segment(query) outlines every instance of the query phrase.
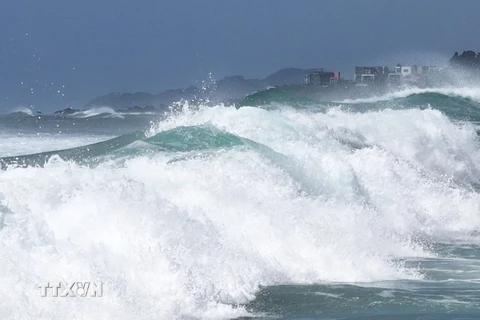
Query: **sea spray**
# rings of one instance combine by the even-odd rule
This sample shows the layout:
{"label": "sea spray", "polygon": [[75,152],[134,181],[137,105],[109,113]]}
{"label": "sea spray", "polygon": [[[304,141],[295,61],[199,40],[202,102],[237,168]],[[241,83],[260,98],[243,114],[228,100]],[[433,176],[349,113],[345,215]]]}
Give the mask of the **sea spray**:
{"label": "sea spray", "polygon": [[[151,126],[147,138],[138,137],[136,142],[118,149],[132,148],[133,152],[120,156],[99,154],[94,166],[52,156],[43,167],[9,168],[0,173],[0,211],[4,222],[0,234],[1,315],[6,318],[25,318],[25,314],[61,320],[67,314],[80,314],[89,318],[145,319],[162,318],[230,318],[253,312],[245,304],[255,300],[262,288],[280,285],[327,283],[363,283],[367,286],[373,281],[420,280],[425,277],[420,266],[404,263],[405,257],[432,258],[438,256],[432,246],[435,242],[469,238],[480,226],[480,196],[475,189],[479,177],[480,149],[473,125],[456,123],[439,111],[431,109],[386,110],[357,113],[334,108],[322,113],[284,105],[276,109],[209,107],[187,108]],[[66,282],[89,281],[103,283],[103,296],[83,302],[73,299],[48,299],[41,296],[38,285],[61,280]],[[140,152],[146,145],[154,145],[153,152]]]}
{"label": "sea spray", "polygon": [[112,117],[123,118],[123,115],[117,112],[113,109],[111,107],[105,106],[101,106],[103,107],[96,107],[88,109],[82,111],[78,111],[72,114],[73,117],[86,118],[98,116],[107,117]]}

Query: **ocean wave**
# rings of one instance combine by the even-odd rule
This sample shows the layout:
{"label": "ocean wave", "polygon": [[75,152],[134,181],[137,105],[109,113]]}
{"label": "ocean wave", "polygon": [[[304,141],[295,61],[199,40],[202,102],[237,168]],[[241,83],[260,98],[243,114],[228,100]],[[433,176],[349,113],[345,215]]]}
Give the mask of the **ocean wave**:
{"label": "ocean wave", "polygon": [[[42,155],[44,166],[10,167],[0,173],[0,208],[2,225],[0,236],[0,278],[10,294],[4,296],[4,302],[14,317],[19,311],[55,317],[52,312],[74,311],[92,318],[167,318],[226,318],[248,315],[244,304],[254,299],[262,286],[285,284],[307,284],[325,282],[364,282],[399,279],[422,279],[422,274],[414,267],[407,267],[401,262],[403,257],[434,257],[429,241],[469,235],[480,228],[480,195],[474,188],[480,176],[480,150],[475,128],[469,124],[459,125],[438,110],[428,109],[382,110],[355,114],[336,108],[321,114],[293,108],[270,110],[248,107],[239,108],[211,107],[186,108],[151,126],[147,133],[140,132],[93,145]],[[35,284],[58,280],[72,281],[85,279],[104,282],[104,297],[81,304],[41,298]],[[79,160],[97,158],[94,166]],[[29,299],[16,299],[25,294]]]}
{"label": "ocean wave", "polygon": [[[33,134],[22,134],[0,133],[0,140],[2,144],[2,148],[0,150],[0,163],[2,162],[1,158],[13,157],[16,155],[21,155],[36,154],[44,152],[51,153],[52,147],[59,150],[71,149],[75,147],[81,147],[88,143],[95,143],[113,138],[111,136],[86,134],[73,136],[54,134],[41,134],[37,133]],[[21,157],[15,156],[20,159]]]}
{"label": "ocean wave", "polygon": [[123,114],[118,113],[112,108],[110,107],[105,106],[101,107],[97,107],[77,112],[71,115],[74,117],[85,118],[95,117],[110,118],[124,118]]}
{"label": "ocean wave", "polygon": [[147,115],[155,115],[158,113],[152,112],[117,112],[117,114],[124,116],[130,116]]}
{"label": "ocean wave", "polygon": [[11,156],[0,158],[0,168],[2,169],[18,167],[42,167],[53,158],[58,158],[64,161],[75,161],[79,163],[86,164],[90,160],[115,152],[128,145],[145,137],[145,133],[140,131],[130,133],[104,141],[78,147],[59,150],[36,153],[32,154]]}
{"label": "ocean wave", "polygon": [[25,116],[34,116],[33,110],[27,107],[17,107],[13,109],[11,113],[9,113],[10,116],[14,115]]}
{"label": "ocean wave", "polygon": [[270,88],[253,93],[247,96],[240,102],[240,106],[255,106],[259,107],[268,108],[273,104],[280,104],[294,106],[298,107],[315,104],[316,102],[313,100],[299,95],[294,93],[288,92],[277,87],[270,87]]}
{"label": "ocean wave", "polygon": [[418,95],[431,93],[435,93],[447,96],[465,98],[480,103],[480,91],[478,87],[465,87],[461,88],[457,87],[443,88],[421,88],[411,87],[413,88],[408,88],[397,91],[391,92],[381,96],[376,96],[367,98],[353,99],[347,99],[340,101],[336,101],[339,103],[357,104],[360,103],[371,103],[389,101],[397,99],[406,98],[414,95]]}

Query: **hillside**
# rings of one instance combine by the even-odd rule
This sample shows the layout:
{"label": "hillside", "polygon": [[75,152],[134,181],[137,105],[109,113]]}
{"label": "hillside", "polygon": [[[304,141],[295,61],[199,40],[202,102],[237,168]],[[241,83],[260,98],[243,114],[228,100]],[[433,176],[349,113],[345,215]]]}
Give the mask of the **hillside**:
{"label": "hillside", "polygon": [[304,83],[306,75],[312,69],[285,68],[270,75],[263,79],[246,79],[240,75],[226,77],[218,81],[214,84],[202,90],[194,86],[191,86],[184,89],[179,89],[167,90],[158,94],[147,93],[143,92],[131,93],[111,93],[93,99],[85,106],[86,108],[102,106],[108,106],[117,109],[152,106],[160,108],[181,100],[190,100],[207,99],[211,100],[224,101],[241,98],[256,91],[263,90],[272,86],[300,84]]}

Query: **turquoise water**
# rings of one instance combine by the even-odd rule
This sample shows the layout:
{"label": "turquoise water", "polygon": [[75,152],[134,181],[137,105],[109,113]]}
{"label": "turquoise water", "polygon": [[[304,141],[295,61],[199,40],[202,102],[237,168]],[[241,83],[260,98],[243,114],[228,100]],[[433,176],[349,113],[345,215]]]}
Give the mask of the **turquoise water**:
{"label": "turquoise water", "polygon": [[[477,88],[451,88],[447,89],[410,89],[377,97],[354,100],[322,101],[277,89],[252,94],[236,106],[188,106],[169,115],[125,115],[92,111],[72,116],[12,114],[0,116],[0,262],[0,299],[0,317],[7,319],[63,319],[68,317],[89,319],[480,319],[480,144],[479,140],[480,92]],[[42,298],[37,285],[56,281],[93,281],[103,283],[104,295],[100,298]]]}

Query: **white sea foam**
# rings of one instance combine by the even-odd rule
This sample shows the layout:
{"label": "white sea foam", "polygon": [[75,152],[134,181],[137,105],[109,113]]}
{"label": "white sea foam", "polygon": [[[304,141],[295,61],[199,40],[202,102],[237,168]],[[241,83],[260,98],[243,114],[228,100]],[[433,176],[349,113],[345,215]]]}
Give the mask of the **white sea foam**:
{"label": "white sea foam", "polygon": [[147,115],[155,115],[158,113],[152,112],[121,112],[117,113],[123,116],[130,116]]}
{"label": "white sea foam", "polygon": [[59,150],[77,147],[107,140],[114,137],[110,136],[92,135],[76,135],[46,134],[42,133],[34,134],[14,134],[0,133],[0,140],[1,145],[0,152],[0,157],[4,157],[22,155],[44,152],[48,151]]}
{"label": "white sea foam", "polygon": [[121,114],[116,112],[113,108],[105,106],[101,106],[103,107],[96,107],[89,109],[81,111],[75,112],[72,116],[83,118],[87,118],[100,115],[104,115],[106,117],[122,118],[125,117]]}
{"label": "white sea foam", "polygon": [[395,99],[404,98],[415,94],[430,93],[438,93],[450,96],[460,97],[473,100],[473,101],[480,102],[480,89],[477,87],[463,87],[429,88],[420,88],[412,87],[397,91],[392,92],[386,94],[382,96],[376,96],[367,98],[355,99],[347,99],[338,102],[341,103],[347,103],[351,104],[360,103],[371,103],[385,101],[389,101]]}
{"label": "white sea foam", "polygon": [[32,109],[27,107],[21,106],[15,108],[11,111],[14,113],[18,113],[17,112],[23,113],[29,116],[33,116],[34,115]]}
{"label": "white sea foam", "polygon": [[[480,195],[462,184],[475,183],[479,175],[480,153],[474,130],[469,125],[458,126],[436,110],[388,110],[359,114],[333,110],[326,114],[316,114],[290,109],[271,111],[254,108],[231,108],[215,107],[186,110],[152,127],[150,135],[180,126],[209,124],[263,144],[287,156],[287,162],[270,157],[255,149],[238,147],[172,162],[173,154],[167,153],[134,157],[120,164],[110,160],[92,169],[54,159],[44,168],[9,169],[0,173],[0,209],[4,226],[0,233],[0,315],[4,318],[27,319],[30,314],[37,318],[64,319],[66,314],[95,319],[121,319],[226,318],[246,314],[245,309],[233,305],[251,300],[261,285],[296,283],[373,281],[420,278],[420,274],[395,262],[395,258],[409,256],[432,256],[416,238],[442,238],[477,230],[480,226]],[[36,286],[46,281],[100,281],[104,283],[104,298],[42,298]]]}

